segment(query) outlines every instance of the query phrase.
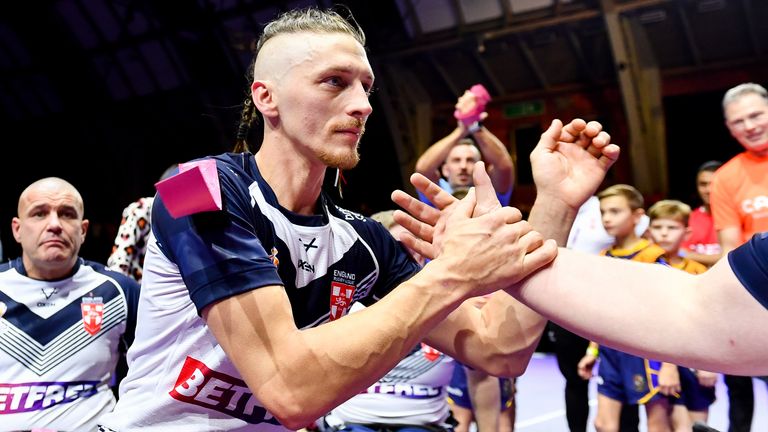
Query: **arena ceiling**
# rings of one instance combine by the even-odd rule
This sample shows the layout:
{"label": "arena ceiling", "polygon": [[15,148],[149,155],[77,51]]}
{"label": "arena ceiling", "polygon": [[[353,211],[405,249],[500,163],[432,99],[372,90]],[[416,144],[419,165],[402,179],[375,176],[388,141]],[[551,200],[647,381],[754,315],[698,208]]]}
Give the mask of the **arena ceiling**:
{"label": "arena ceiling", "polygon": [[[373,65],[411,72],[406,76],[417,80],[433,103],[452,102],[461,91],[474,83],[483,82],[496,97],[551,91],[557,88],[598,84],[616,80],[610,37],[604,16],[609,10],[639,24],[663,73],[689,73],[712,68],[727,68],[765,61],[768,48],[768,2],[759,0],[411,0],[377,1],[352,0],[345,2],[367,32]],[[249,44],[260,32],[264,23],[280,11],[309,5],[332,6],[332,1],[206,0],[166,1],[131,0],[64,0],[41,2],[4,2],[0,28],[0,107],[7,119],[38,118],[67,109],[72,98],[87,98],[94,103],[128,100],[185,88],[215,92],[219,86],[204,87],[205,82],[240,80],[251,57]]]}

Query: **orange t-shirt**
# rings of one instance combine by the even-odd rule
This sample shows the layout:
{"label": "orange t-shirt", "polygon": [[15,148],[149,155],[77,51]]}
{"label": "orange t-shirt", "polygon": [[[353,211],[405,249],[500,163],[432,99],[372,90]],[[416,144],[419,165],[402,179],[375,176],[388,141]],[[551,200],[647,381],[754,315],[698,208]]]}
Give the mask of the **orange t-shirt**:
{"label": "orange t-shirt", "polygon": [[681,262],[677,264],[671,264],[670,266],[677,269],[685,271],[691,274],[699,274],[703,273],[708,270],[706,266],[688,258],[684,258]]}
{"label": "orange t-shirt", "polygon": [[716,230],[732,227],[740,227],[742,234],[742,243],[746,242],[753,234],[768,231],[768,157],[760,158],[745,152],[734,157],[715,172],[711,185],[710,204]]}

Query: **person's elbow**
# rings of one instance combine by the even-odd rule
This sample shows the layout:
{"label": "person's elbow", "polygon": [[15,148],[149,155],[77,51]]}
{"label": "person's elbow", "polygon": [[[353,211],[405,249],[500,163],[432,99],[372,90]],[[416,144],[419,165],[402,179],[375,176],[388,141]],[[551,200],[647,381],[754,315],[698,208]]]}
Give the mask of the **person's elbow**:
{"label": "person's elbow", "polygon": [[419,173],[428,177],[432,175],[430,164],[426,161],[424,157],[420,157],[417,161],[414,169],[416,173]]}
{"label": "person's elbow", "polygon": [[531,354],[515,353],[514,354],[505,356],[496,356],[473,366],[473,368],[480,370],[489,375],[504,378],[515,378],[521,376],[526,370],[531,357]]}
{"label": "person's elbow", "polygon": [[323,407],[317,406],[311,398],[303,400],[291,391],[276,391],[269,394],[261,395],[265,409],[279,421],[281,425],[291,430],[298,430],[306,427],[319,418],[327,413],[329,407]]}
{"label": "person's elbow", "polygon": [[506,378],[515,378],[521,376],[526,370],[535,349],[538,344],[538,337],[534,340],[526,341],[521,340],[519,343],[512,346],[500,349],[490,348],[483,351],[483,355],[468,362],[473,368],[478,369],[490,375]]}

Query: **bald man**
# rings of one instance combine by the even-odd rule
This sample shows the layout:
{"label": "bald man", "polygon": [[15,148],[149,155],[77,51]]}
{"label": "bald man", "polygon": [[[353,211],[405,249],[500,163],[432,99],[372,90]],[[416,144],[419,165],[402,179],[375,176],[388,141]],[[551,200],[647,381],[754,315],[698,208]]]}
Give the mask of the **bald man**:
{"label": "bald man", "polygon": [[12,219],[13,236],[22,247],[22,256],[0,266],[0,409],[3,430],[49,429],[54,430],[85,430],[96,426],[96,418],[113,408],[116,400],[110,387],[115,379],[116,365],[132,339],[139,288],[136,282],[122,275],[106,270],[103,265],[84,260],[77,255],[86,237],[88,222],[84,217],[84,202],[76,188],[64,180],[52,177],[35,181],[23,191],[18,201],[18,216]]}
{"label": "bald man", "polygon": [[[136,341],[128,353],[129,370],[114,412],[102,418],[102,430],[151,430],[220,431],[300,429],[373,384],[421,342],[494,375],[509,376],[523,373],[540,335],[545,321],[500,290],[554,259],[555,242],[544,242],[515,209],[503,208],[470,220],[475,201],[472,192],[447,225],[441,254],[418,273],[419,266],[381,224],[334,205],[321,188],[326,168],[351,169],[357,164],[359,143],[372,108],[368,99],[374,80],[360,28],[335,12],[312,8],[288,12],[267,25],[257,45],[250,91],[238,133],[240,148],[252,120],[260,114],[265,129],[258,153],[230,153],[206,158],[216,162],[223,209],[176,218],[171,216],[162,195],[153,204],[151,239],[145,260]],[[569,142],[605,141],[605,137],[576,124]],[[494,293],[482,310],[463,302],[467,298]],[[354,300],[370,306],[359,312],[346,315]],[[565,239],[567,232],[548,232],[547,237]]]}

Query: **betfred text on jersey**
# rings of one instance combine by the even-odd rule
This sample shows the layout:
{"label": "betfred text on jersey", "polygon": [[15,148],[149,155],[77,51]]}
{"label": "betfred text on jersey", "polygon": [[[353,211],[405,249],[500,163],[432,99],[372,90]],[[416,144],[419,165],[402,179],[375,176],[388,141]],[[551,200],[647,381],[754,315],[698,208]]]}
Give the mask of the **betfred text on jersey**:
{"label": "betfred text on jersey", "polygon": [[93,396],[96,392],[97,381],[77,381],[75,382],[41,382],[10,384],[0,384],[0,415],[42,410],[46,409],[58,404],[69,403],[81,398]]}
{"label": "betfred text on jersey", "polygon": [[177,400],[220,412],[230,416],[235,417],[252,424],[265,423],[280,424],[277,420],[261,406],[257,405],[257,401],[243,380],[235,377],[212,370],[203,363],[191,357],[187,357],[176,382],[174,389],[169,392],[170,396]]}

